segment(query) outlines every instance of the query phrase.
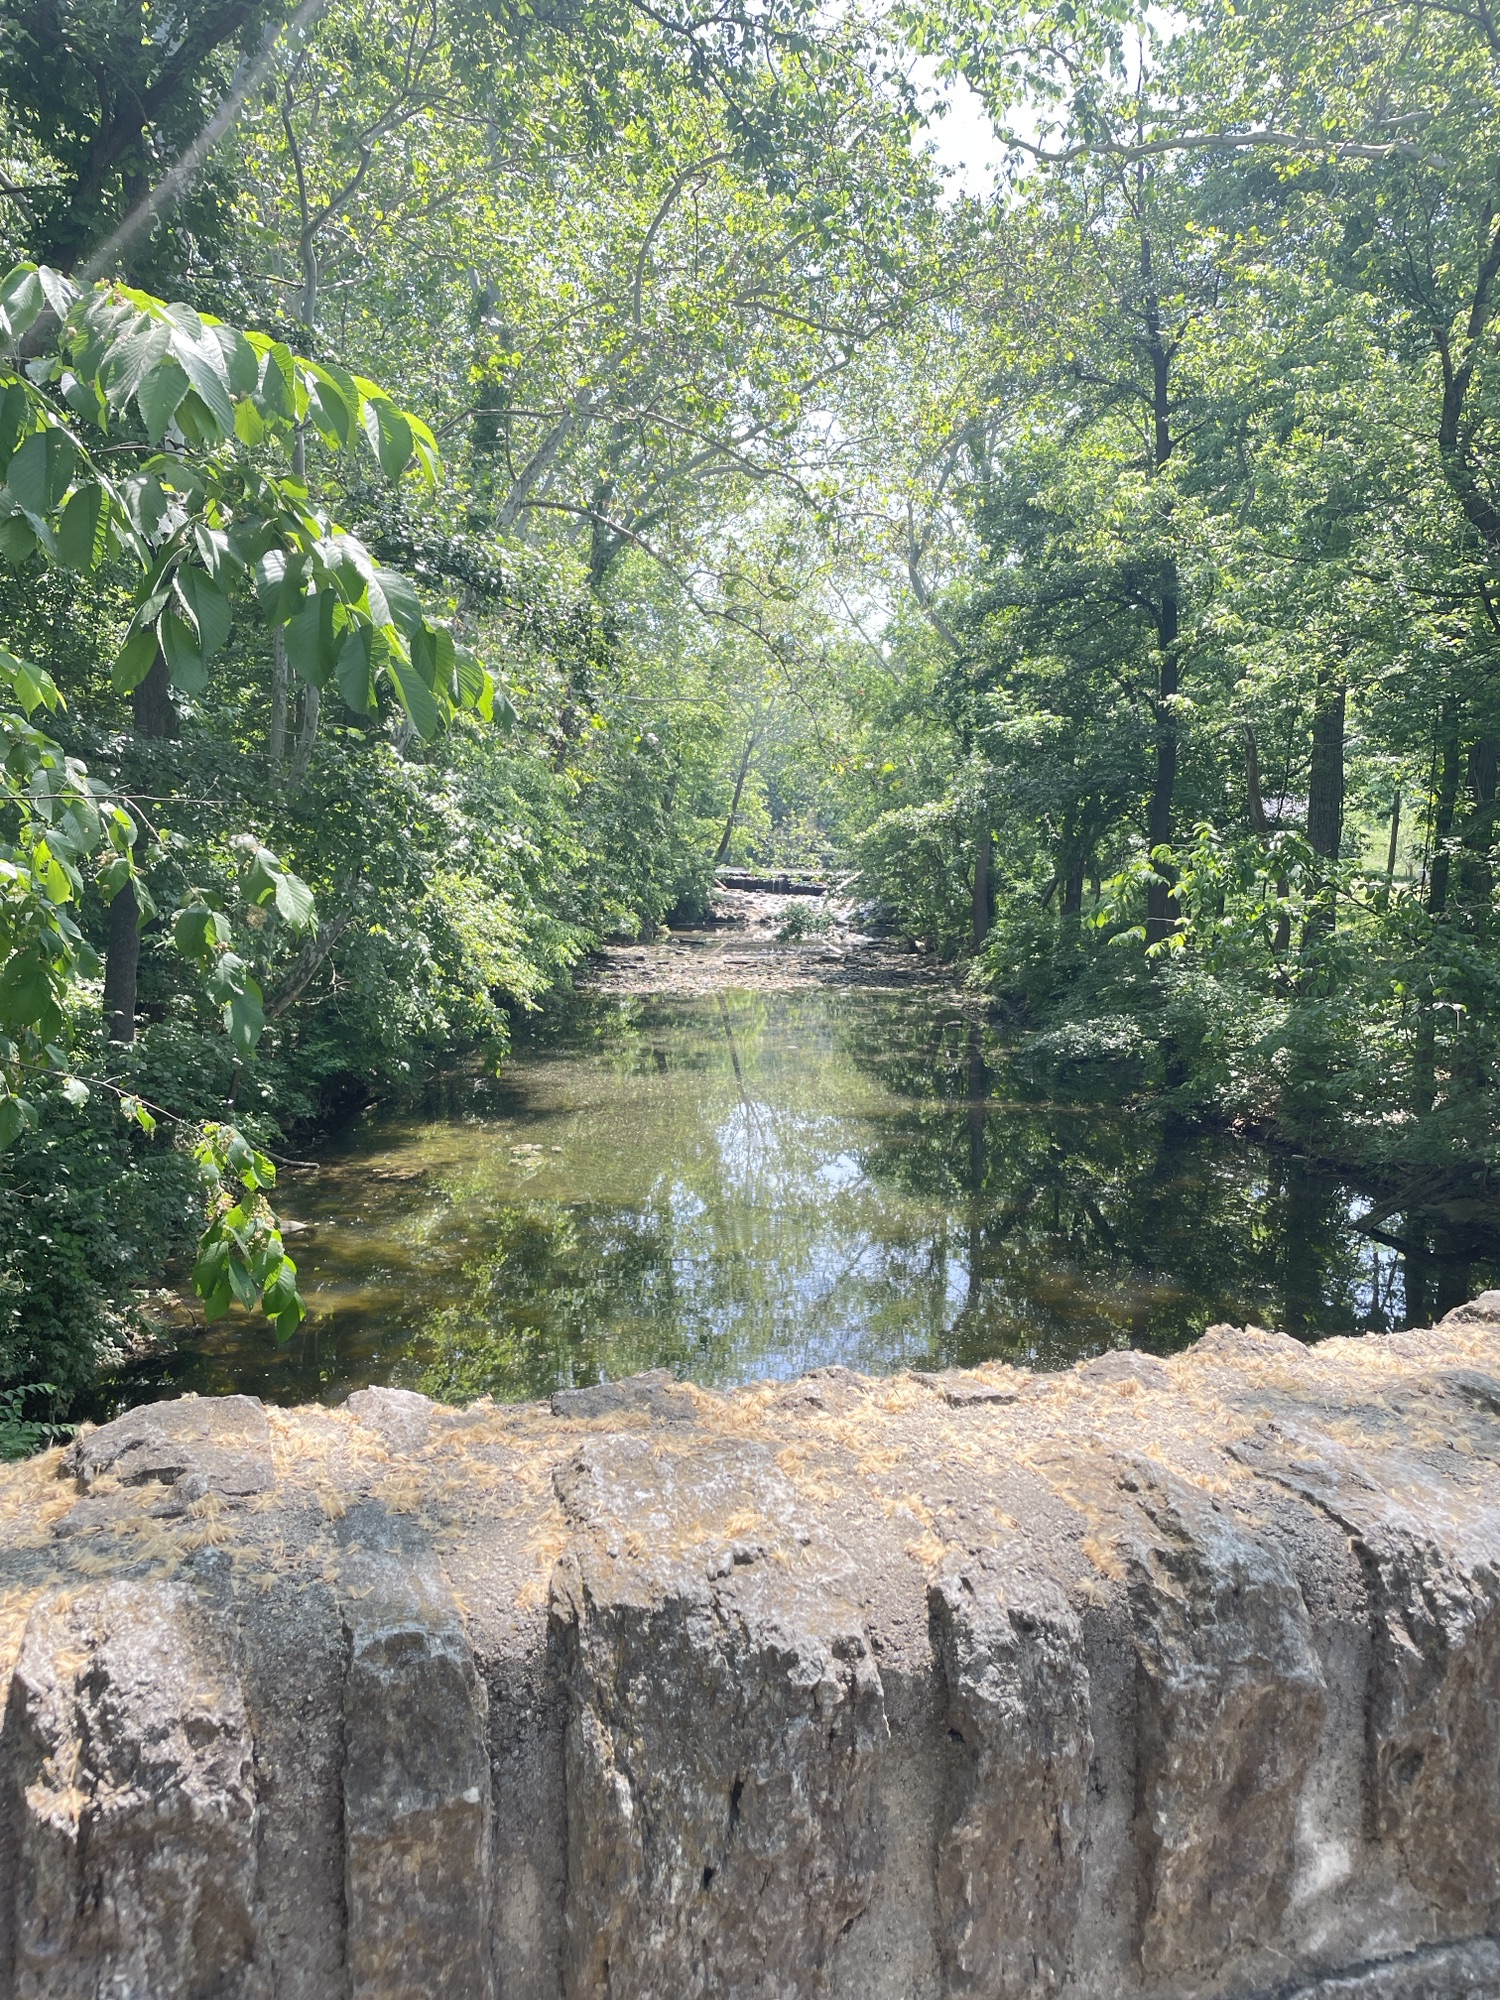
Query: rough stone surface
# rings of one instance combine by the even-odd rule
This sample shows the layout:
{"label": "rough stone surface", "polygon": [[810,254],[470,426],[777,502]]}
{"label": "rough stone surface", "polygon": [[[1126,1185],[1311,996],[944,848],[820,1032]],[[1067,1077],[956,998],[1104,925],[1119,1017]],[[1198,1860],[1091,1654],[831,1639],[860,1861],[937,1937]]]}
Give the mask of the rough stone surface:
{"label": "rough stone surface", "polygon": [[1219,1327],[1176,1358],[1113,1354],[1051,1378],[992,1367],[871,1381],[839,1369],[717,1396],[656,1376],[559,1394],[551,1406],[443,1408],[401,1390],[362,1391],[340,1409],[267,1410],[244,1396],[153,1405],[0,1476],[0,2000],[927,2000],[1500,2000],[1500,1295],[1488,1294],[1432,1330],[1307,1347],[1280,1334]]}

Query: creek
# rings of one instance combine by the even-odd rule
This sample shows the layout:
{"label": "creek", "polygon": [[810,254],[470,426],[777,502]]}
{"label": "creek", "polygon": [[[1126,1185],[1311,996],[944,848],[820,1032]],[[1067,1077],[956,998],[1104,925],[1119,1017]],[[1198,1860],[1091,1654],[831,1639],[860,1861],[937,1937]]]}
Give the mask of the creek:
{"label": "creek", "polygon": [[280,1193],[310,1312],[302,1332],[278,1352],[264,1321],[239,1315],[192,1336],[121,1389],[128,1401],[147,1393],[248,1391],[275,1402],[332,1401],[369,1382],[407,1385],[444,1400],[519,1399],[661,1365],[706,1385],[788,1376],[833,1362],[872,1372],[1004,1360],[1053,1369],[1116,1345],[1171,1352],[1215,1321],[1258,1322],[1309,1336],[1423,1323],[1500,1278],[1500,1261],[1414,1218],[1384,1217],[1382,1244],[1355,1227],[1373,1197],[1320,1165],[1169,1117],[1101,1071],[1045,1086],[952,994],[809,983],[787,990],[585,994],[522,1037],[500,1076],[455,1070],[414,1110],[371,1109],[328,1148],[315,1173],[289,1176]]}

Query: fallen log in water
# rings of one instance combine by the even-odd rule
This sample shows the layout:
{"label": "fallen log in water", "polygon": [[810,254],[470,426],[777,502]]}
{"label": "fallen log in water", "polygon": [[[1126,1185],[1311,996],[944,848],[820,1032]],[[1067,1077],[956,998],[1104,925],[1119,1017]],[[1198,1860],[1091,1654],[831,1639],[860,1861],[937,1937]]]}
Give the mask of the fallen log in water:
{"label": "fallen log in water", "polygon": [[1221,1328],[1167,1362],[1120,1351],[1052,1377],[1001,1368],[867,1380],[837,1369],[717,1396],[653,1375],[520,1407],[443,1408],[399,1390],[362,1391],[341,1408],[267,1409],[245,1396],[150,1405],[0,1479],[0,1994],[31,2000],[354,1995],[354,2000],[536,2000],[692,1996],[1277,1996],[1392,2000],[1500,1993],[1500,1408],[1500,1294],[1490,1293],[1434,1330],[1305,1347],[1281,1335]]}

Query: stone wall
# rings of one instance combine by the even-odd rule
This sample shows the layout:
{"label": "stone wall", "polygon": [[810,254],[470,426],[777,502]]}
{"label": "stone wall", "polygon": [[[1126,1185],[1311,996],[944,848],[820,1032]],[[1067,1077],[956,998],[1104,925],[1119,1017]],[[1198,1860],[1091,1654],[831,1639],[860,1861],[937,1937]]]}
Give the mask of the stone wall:
{"label": "stone wall", "polygon": [[1169,1362],[1118,1352],[1055,1377],[1003,1369],[867,1381],[836,1369],[718,1397],[651,1376],[522,1408],[441,1409],[403,1391],[362,1391],[340,1409],[273,1410],[242,1397],[152,1405],[0,1478],[0,1995],[28,2000],[614,2000],[1118,1996],[1435,2000],[1500,1993],[1500,1294],[1489,1294],[1430,1331],[1304,1347],[1280,1335],[1220,1328]]}

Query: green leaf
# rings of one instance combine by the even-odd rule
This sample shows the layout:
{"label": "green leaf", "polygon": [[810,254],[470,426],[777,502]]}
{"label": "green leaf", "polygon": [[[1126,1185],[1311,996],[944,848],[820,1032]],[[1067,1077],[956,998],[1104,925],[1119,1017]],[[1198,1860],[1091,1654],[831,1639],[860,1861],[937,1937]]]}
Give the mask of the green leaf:
{"label": "green leaf", "polygon": [[284,642],[288,661],[302,680],[320,689],[325,686],[334,668],[337,656],[334,641],[333,620],[336,600],[334,592],[326,591],[308,598],[284,629]]}
{"label": "green leaf", "polygon": [[203,327],[198,315],[185,306],[173,305],[166,308],[166,314],[174,329],[170,347],[219,435],[227,437],[234,432],[234,412],[229,393],[228,368],[222,351],[211,330]]}
{"label": "green leaf", "polygon": [[154,444],[161,442],[169,425],[176,414],[189,388],[188,376],[175,358],[167,355],[151,369],[137,393],[137,405],[149,436]]}
{"label": "green leaf", "polygon": [[157,1128],[157,1119],[139,1098],[127,1094],[119,1100],[121,1114],[136,1123],[149,1137]]}
{"label": "green leaf", "polygon": [[293,357],[289,348],[283,343],[277,342],[271,346],[263,361],[260,380],[260,395],[271,415],[284,421],[292,421],[296,415]]}
{"label": "green leaf", "polygon": [[347,449],[352,435],[353,415],[340,387],[327,371],[313,363],[309,413],[315,426],[324,440],[336,449]]}
{"label": "green leaf", "polygon": [[408,638],[422,629],[424,622],[422,608],[415,589],[405,576],[397,572],[378,566],[373,569],[374,578],[384,599],[389,622],[394,623]]}
{"label": "green leaf", "polygon": [[372,636],[369,626],[358,626],[347,634],[339,650],[335,670],[335,675],[340,692],[347,705],[357,713],[365,715],[373,713],[375,708],[371,675]]}
{"label": "green leaf", "polygon": [[0,1017],[7,1025],[18,1029],[38,1025],[52,1007],[53,993],[49,969],[39,950],[35,946],[12,954],[0,972]]}
{"label": "green leaf", "polygon": [[433,694],[416,670],[408,664],[393,656],[387,663],[387,670],[394,679],[404,707],[414,726],[424,741],[431,741],[442,731],[444,719]]}
{"label": "green leaf", "polygon": [[150,672],[158,651],[158,643],[155,630],[148,628],[133,630],[117,658],[111,672],[111,683],[116,690],[123,693],[131,692],[142,683]]}
{"label": "green leaf", "polygon": [[259,1040],[266,1024],[260,990],[254,981],[247,980],[244,991],[236,995],[225,1009],[226,1023],[231,1043],[242,1056],[251,1055]]}
{"label": "green leaf", "polygon": [[254,349],[243,333],[228,325],[219,322],[208,330],[217,342],[223,355],[230,392],[237,397],[247,397],[255,391],[259,382],[259,364]]}
{"label": "green leaf", "polygon": [[0,400],[0,472],[8,465],[22,431],[30,419],[31,405],[25,388],[21,382],[14,381],[9,384]]}
{"label": "green leaf", "polygon": [[244,397],[235,403],[235,435],[240,442],[252,450],[262,443],[268,434],[268,427],[250,397]]}
{"label": "green leaf", "polygon": [[202,658],[207,661],[215,657],[227,643],[232,623],[230,606],[223,593],[203,570],[185,567],[178,570],[176,580],[178,588],[186,599],[197,620]]}
{"label": "green leaf", "polygon": [[59,558],[65,566],[86,573],[92,571],[104,557],[108,544],[108,515],[103,488],[96,483],[78,487],[68,500],[63,512],[57,536]]}
{"label": "green leaf", "polygon": [[34,1115],[30,1104],[27,1100],[13,1096],[7,1096],[0,1100],[0,1150],[8,1149],[14,1142],[34,1121]]}
{"label": "green leaf", "polygon": [[0,522],[0,551],[11,564],[18,565],[34,552],[37,546],[37,539],[25,517],[19,514]]}
{"label": "green leaf", "polygon": [[157,635],[167,662],[170,679],[175,687],[191,695],[202,694],[208,687],[208,678],[206,664],[198,637],[185,619],[172,610],[165,610],[157,622]]}
{"label": "green leaf", "polygon": [[368,397],[364,405],[363,421],[366,434],[383,472],[393,482],[399,480],[413,455],[414,443],[412,430],[404,415],[388,397]]}
{"label": "green leaf", "polygon": [[20,265],[10,271],[0,286],[0,311],[4,316],[6,339],[18,341],[40,315],[46,304],[46,298],[36,266]]}
{"label": "green leaf", "polygon": [[441,462],[433,432],[425,423],[408,412],[404,414],[413,438],[414,449],[426,486],[435,490],[440,476]]}
{"label": "green leaf", "polygon": [[28,719],[40,705],[54,711],[62,704],[62,697],[51,677],[46,671],[14,655],[0,646],[0,676],[9,682],[17,699]]}
{"label": "green leaf", "polygon": [[7,470],[6,484],[16,500],[29,514],[43,516],[53,511],[61,501],[71,481],[76,456],[73,445],[62,431],[50,427],[27,438],[13,454]]}
{"label": "green leaf", "polygon": [[224,915],[200,901],[183,907],[173,918],[173,940],[179,950],[191,961],[202,966],[212,966],[220,949],[229,944],[230,926]]}
{"label": "green leaf", "polygon": [[78,289],[68,277],[42,263],[37,268],[37,275],[47,302],[59,320],[65,320],[78,296]]}
{"label": "green leaf", "polygon": [[315,920],[315,898],[309,886],[293,873],[288,871],[280,874],[275,887],[275,906],[279,915],[295,928],[307,928]]}

